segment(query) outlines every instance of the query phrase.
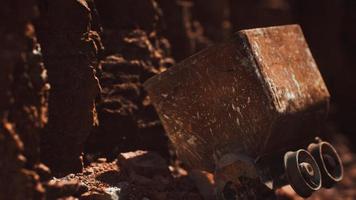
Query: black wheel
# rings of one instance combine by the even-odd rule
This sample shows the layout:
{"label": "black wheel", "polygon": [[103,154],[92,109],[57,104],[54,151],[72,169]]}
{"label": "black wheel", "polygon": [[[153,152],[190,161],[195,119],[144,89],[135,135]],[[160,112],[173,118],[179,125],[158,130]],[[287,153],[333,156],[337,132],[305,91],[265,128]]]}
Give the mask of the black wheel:
{"label": "black wheel", "polygon": [[284,162],[285,172],[287,176],[288,180],[290,184],[297,194],[304,198],[308,197],[315,191],[319,190],[321,187],[321,173],[318,166],[316,162],[310,153],[305,150],[301,149],[295,152],[287,152],[284,157]]}
{"label": "black wheel", "polygon": [[337,152],[333,146],[330,143],[322,141],[324,142],[314,143],[309,145],[308,149],[316,161],[319,166],[321,172],[322,180],[322,186],[326,188],[331,188],[333,185],[341,180],[343,176],[343,166],[340,158]]}

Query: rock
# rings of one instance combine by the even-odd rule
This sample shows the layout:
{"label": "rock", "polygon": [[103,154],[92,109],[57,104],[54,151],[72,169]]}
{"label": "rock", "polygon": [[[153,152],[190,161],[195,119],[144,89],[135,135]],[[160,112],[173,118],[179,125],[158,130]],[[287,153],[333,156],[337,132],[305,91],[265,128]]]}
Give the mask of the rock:
{"label": "rock", "polygon": [[[23,200],[21,199],[36,200],[40,200],[44,199],[44,190],[40,182],[39,177],[32,169],[34,163],[38,158],[38,139],[38,132],[33,131],[39,121],[36,104],[39,90],[37,90],[35,82],[29,81],[32,77],[40,74],[35,72],[38,68],[31,65],[28,58],[34,55],[30,53],[33,49],[33,44],[31,32],[31,26],[29,22],[33,17],[34,1],[25,1],[27,2],[7,0],[2,2],[0,8],[0,37],[1,41],[0,54],[0,62],[1,66],[0,71],[0,199]],[[13,89],[21,90],[15,94]]]}
{"label": "rock", "polygon": [[88,186],[78,181],[72,180],[68,181],[59,179],[54,179],[50,181],[45,185],[46,189],[47,198],[50,199],[73,196],[78,197],[82,194],[88,191]]}
{"label": "rock", "polygon": [[81,196],[81,200],[115,200],[113,199],[112,199],[111,195],[106,193],[92,192],[88,192],[86,193]]}
{"label": "rock", "polygon": [[170,174],[167,163],[166,162],[159,154],[153,152],[141,151],[137,151],[133,152],[121,153],[118,158],[118,162],[122,168],[122,170],[129,171],[127,172],[134,171],[136,174],[150,178],[152,178],[156,175],[161,175],[166,176]]}
{"label": "rock", "polygon": [[105,158],[98,158],[97,161],[99,163],[103,163],[107,162],[107,159]]}
{"label": "rock", "polygon": [[35,200],[40,200],[44,199],[44,190],[39,180],[39,176],[35,172],[31,170],[24,169],[26,159],[21,153],[23,150],[23,145],[18,136],[14,131],[13,126],[7,122],[0,121],[0,188],[0,199],[7,199],[10,197],[14,200],[20,200],[24,199]]}
{"label": "rock", "polygon": [[108,187],[106,188],[102,191],[96,191],[88,192],[82,195],[81,198],[81,199],[86,200],[114,200],[127,199],[127,194],[126,190],[129,185],[127,182],[119,182],[121,183],[117,184],[117,187]]}
{"label": "rock", "polygon": [[78,200],[78,198],[72,197],[65,197],[61,198],[56,199],[58,200]]}
{"label": "rock", "polygon": [[40,180],[43,182],[45,181],[49,181],[52,177],[50,169],[45,165],[43,163],[39,163],[34,166],[34,169],[39,176],[40,176]]}
{"label": "rock", "polygon": [[150,186],[156,185],[155,184],[155,182],[151,179],[141,175],[134,173],[136,172],[131,171],[130,173],[129,171],[129,177],[130,181],[131,181],[136,184],[147,187]]}
{"label": "rock", "polygon": [[161,31],[162,28],[161,19],[162,14],[158,3],[154,0],[127,0],[119,1],[109,0],[104,2],[100,1],[95,1],[100,15],[103,26],[103,43],[105,47],[105,55],[100,64],[99,79],[102,86],[102,94],[96,108],[98,113],[99,127],[93,131],[88,140],[86,148],[88,153],[95,152],[100,152],[105,156],[111,158],[115,158],[118,152],[124,152],[139,149],[153,150],[162,153],[165,157],[169,156],[167,138],[154,109],[150,103],[144,90],[141,84],[148,78],[165,70],[174,64],[174,60],[170,56],[170,45],[166,38],[162,36]]}
{"label": "rock", "polygon": [[82,157],[81,157],[86,139],[95,123],[95,114],[94,101],[100,91],[100,86],[96,77],[94,68],[97,62],[97,54],[102,48],[100,37],[92,25],[94,16],[93,11],[85,0],[71,1],[47,1],[43,0],[39,1],[40,15],[36,28],[44,59],[48,74],[48,80],[51,86],[48,107],[49,105],[48,128],[45,134],[42,134],[41,157],[46,164],[50,167],[54,175],[58,176],[64,176],[69,173],[77,172],[81,172],[83,168]]}
{"label": "rock", "polygon": [[119,200],[121,188],[113,187],[108,187],[110,188],[106,188],[105,191],[106,193],[110,195],[112,200]]}
{"label": "rock", "polygon": [[25,29],[27,35],[23,35],[26,49],[22,52],[23,56],[17,62],[19,63],[14,66],[12,74],[11,89],[12,101],[9,110],[8,120],[12,123],[16,124],[16,131],[18,134],[24,145],[24,155],[27,159],[27,168],[33,168],[40,160],[39,152],[40,140],[40,129],[44,127],[47,121],[47,99],[49,87],[47,80],[47,74],[43,63],[39,45],[35,36],[34,28],[32,24],[27,24]]}
{"label": "rock", "polygon": [[[204,29],[199,20],[194,16],[193,12],[195,5],[195,1],[187,0],[176,1],[172,2],[164,0],[158,0],[159,4],[162,7],[162,11],[164,16],[165,28],[162,32],[166,36],[172,45],[172,53],[175,59],[179,61],[187,57],[192,55],[200,50],[205,48],[210,45],[211,45],[211,41],[206,37],[204,33]],[[221,4],[221,1],[218,2]]]}

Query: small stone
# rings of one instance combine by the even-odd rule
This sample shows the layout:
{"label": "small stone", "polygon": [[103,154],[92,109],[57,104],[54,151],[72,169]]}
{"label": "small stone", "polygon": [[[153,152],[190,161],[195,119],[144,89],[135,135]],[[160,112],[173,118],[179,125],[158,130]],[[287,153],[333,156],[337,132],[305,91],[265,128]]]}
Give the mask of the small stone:
{"label": "small stone", "polygon": [[51,171],[45,164],[41,163],[34,165],[34,169],[40,177],[40,180],[43,181],[47,181],[51,179],[52,178]]}
{"label": "small stone", "polygon": [[119,200],[121,188],[115,187],[108,187],[110,188],[106,188],[105,191],[106,193],[110,195],[112,200]]}
{"label": "small stone", "polygon": [[81,200],[113,200],[109,194],[102,192],[103,193],[95,192],[88,192],[86,193],[81,196]]}
{"label": "small stone", "polygon": [[49,199],[54,199],[63,197],[74,196],[79,196],[87,191],[88,191],[88,187],[83,183],[78,182],[80,181],[72,180],[58,179],[54,179],[50,181],[45,185],[46,189],[47,197]]}
{"label": "small stone", "polygon": [[165,160],[158,154],[153,152],[141,151],[134,151],[136,152],[121,153],[119,156],[118,161],[123,170],[129,171],[127,172],[133,171],[137,174],[151,178],[155,175],[159,174],[162,175],[169,175],[169,171],[168,166]]}
{"label": "small stone", "polygon": [[107,162],[107,159],[105,158],[98,158],[97,161],[98,163],[102,163]]}

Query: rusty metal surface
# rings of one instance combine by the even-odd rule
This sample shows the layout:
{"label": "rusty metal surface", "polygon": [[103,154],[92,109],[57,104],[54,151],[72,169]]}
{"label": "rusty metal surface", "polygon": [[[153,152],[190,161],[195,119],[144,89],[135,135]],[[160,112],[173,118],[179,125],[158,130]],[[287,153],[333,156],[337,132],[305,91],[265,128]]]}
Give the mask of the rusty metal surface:
{"label": "rusty metal surface", "polygon": [[239,31],[239,34],[248,46],[249,49],[260,73],[262,83],[269,95],[272,106],[278,117],[274,123],[271,136],[266,141],[263,151],[270,152],[280,148],[288,149],[298,145],[298,142],[306,141],[311,139],[318,134],[320,124],[324,119],[327,114],[330,95],[309,49],[302,32],[301,28],[297,25],[289,25],[287,26],[274,27]]}
{"label": "rusty metal surface", "polygon": [[279,113],[291,113],[303,111],[307,108],[316,104],[327,100],[329,96],[327,89],[304,38],[303,34],[299,26],[292,26],[278,27],[272,28],[256,29],[241,31],[240,34],[245,36],[250,47],[251,52],[257,64],[265,86],[270,92],[274,107]]}
{"label": "rusty metal surface", "polygon": [[299,26],[294,25],[240,31],[233,40],[222,44],[216,45],[188,58],[165,72],[152,78],[145,83],[145,87],[155,107],[170,138],[175,145],[179,157],[192,167],[209,171],[213,171],[216,163],[220,157],[228,153],[243,153],[253,158],[268,153],[272,153],[286,147],[296,145],[296,140],[301,141],[305,138],[312,137],[317,133],[318,125],[326,115],[329,95],[321,76],[312,57]]}

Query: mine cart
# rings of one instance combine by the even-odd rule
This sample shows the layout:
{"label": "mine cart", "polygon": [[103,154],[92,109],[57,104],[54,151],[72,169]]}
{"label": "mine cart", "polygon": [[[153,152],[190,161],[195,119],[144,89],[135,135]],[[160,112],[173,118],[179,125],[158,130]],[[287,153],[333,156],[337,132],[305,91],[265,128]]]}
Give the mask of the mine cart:
{"label": "mine cart", "polygon": [[232,195],[230,189],[238,186],[242,178],[257,179],[274,189],[289,183],[301,197],[307,197],[322,187],[329,187],[342,179],[343,171],[340,159],[332,145],[319,139],[315,140],[320,132],[320,127],[327,115],[330,95],[309,49],[300,27],[296,25],[240,30],[233,39],[227,42],[210,47],[190,57],[166,71],[150,79],[145,83],[145,87],[169,137],[176,149],[178,157],[190,168],[215,173],[218,195],[223,199],[229,199]]}

